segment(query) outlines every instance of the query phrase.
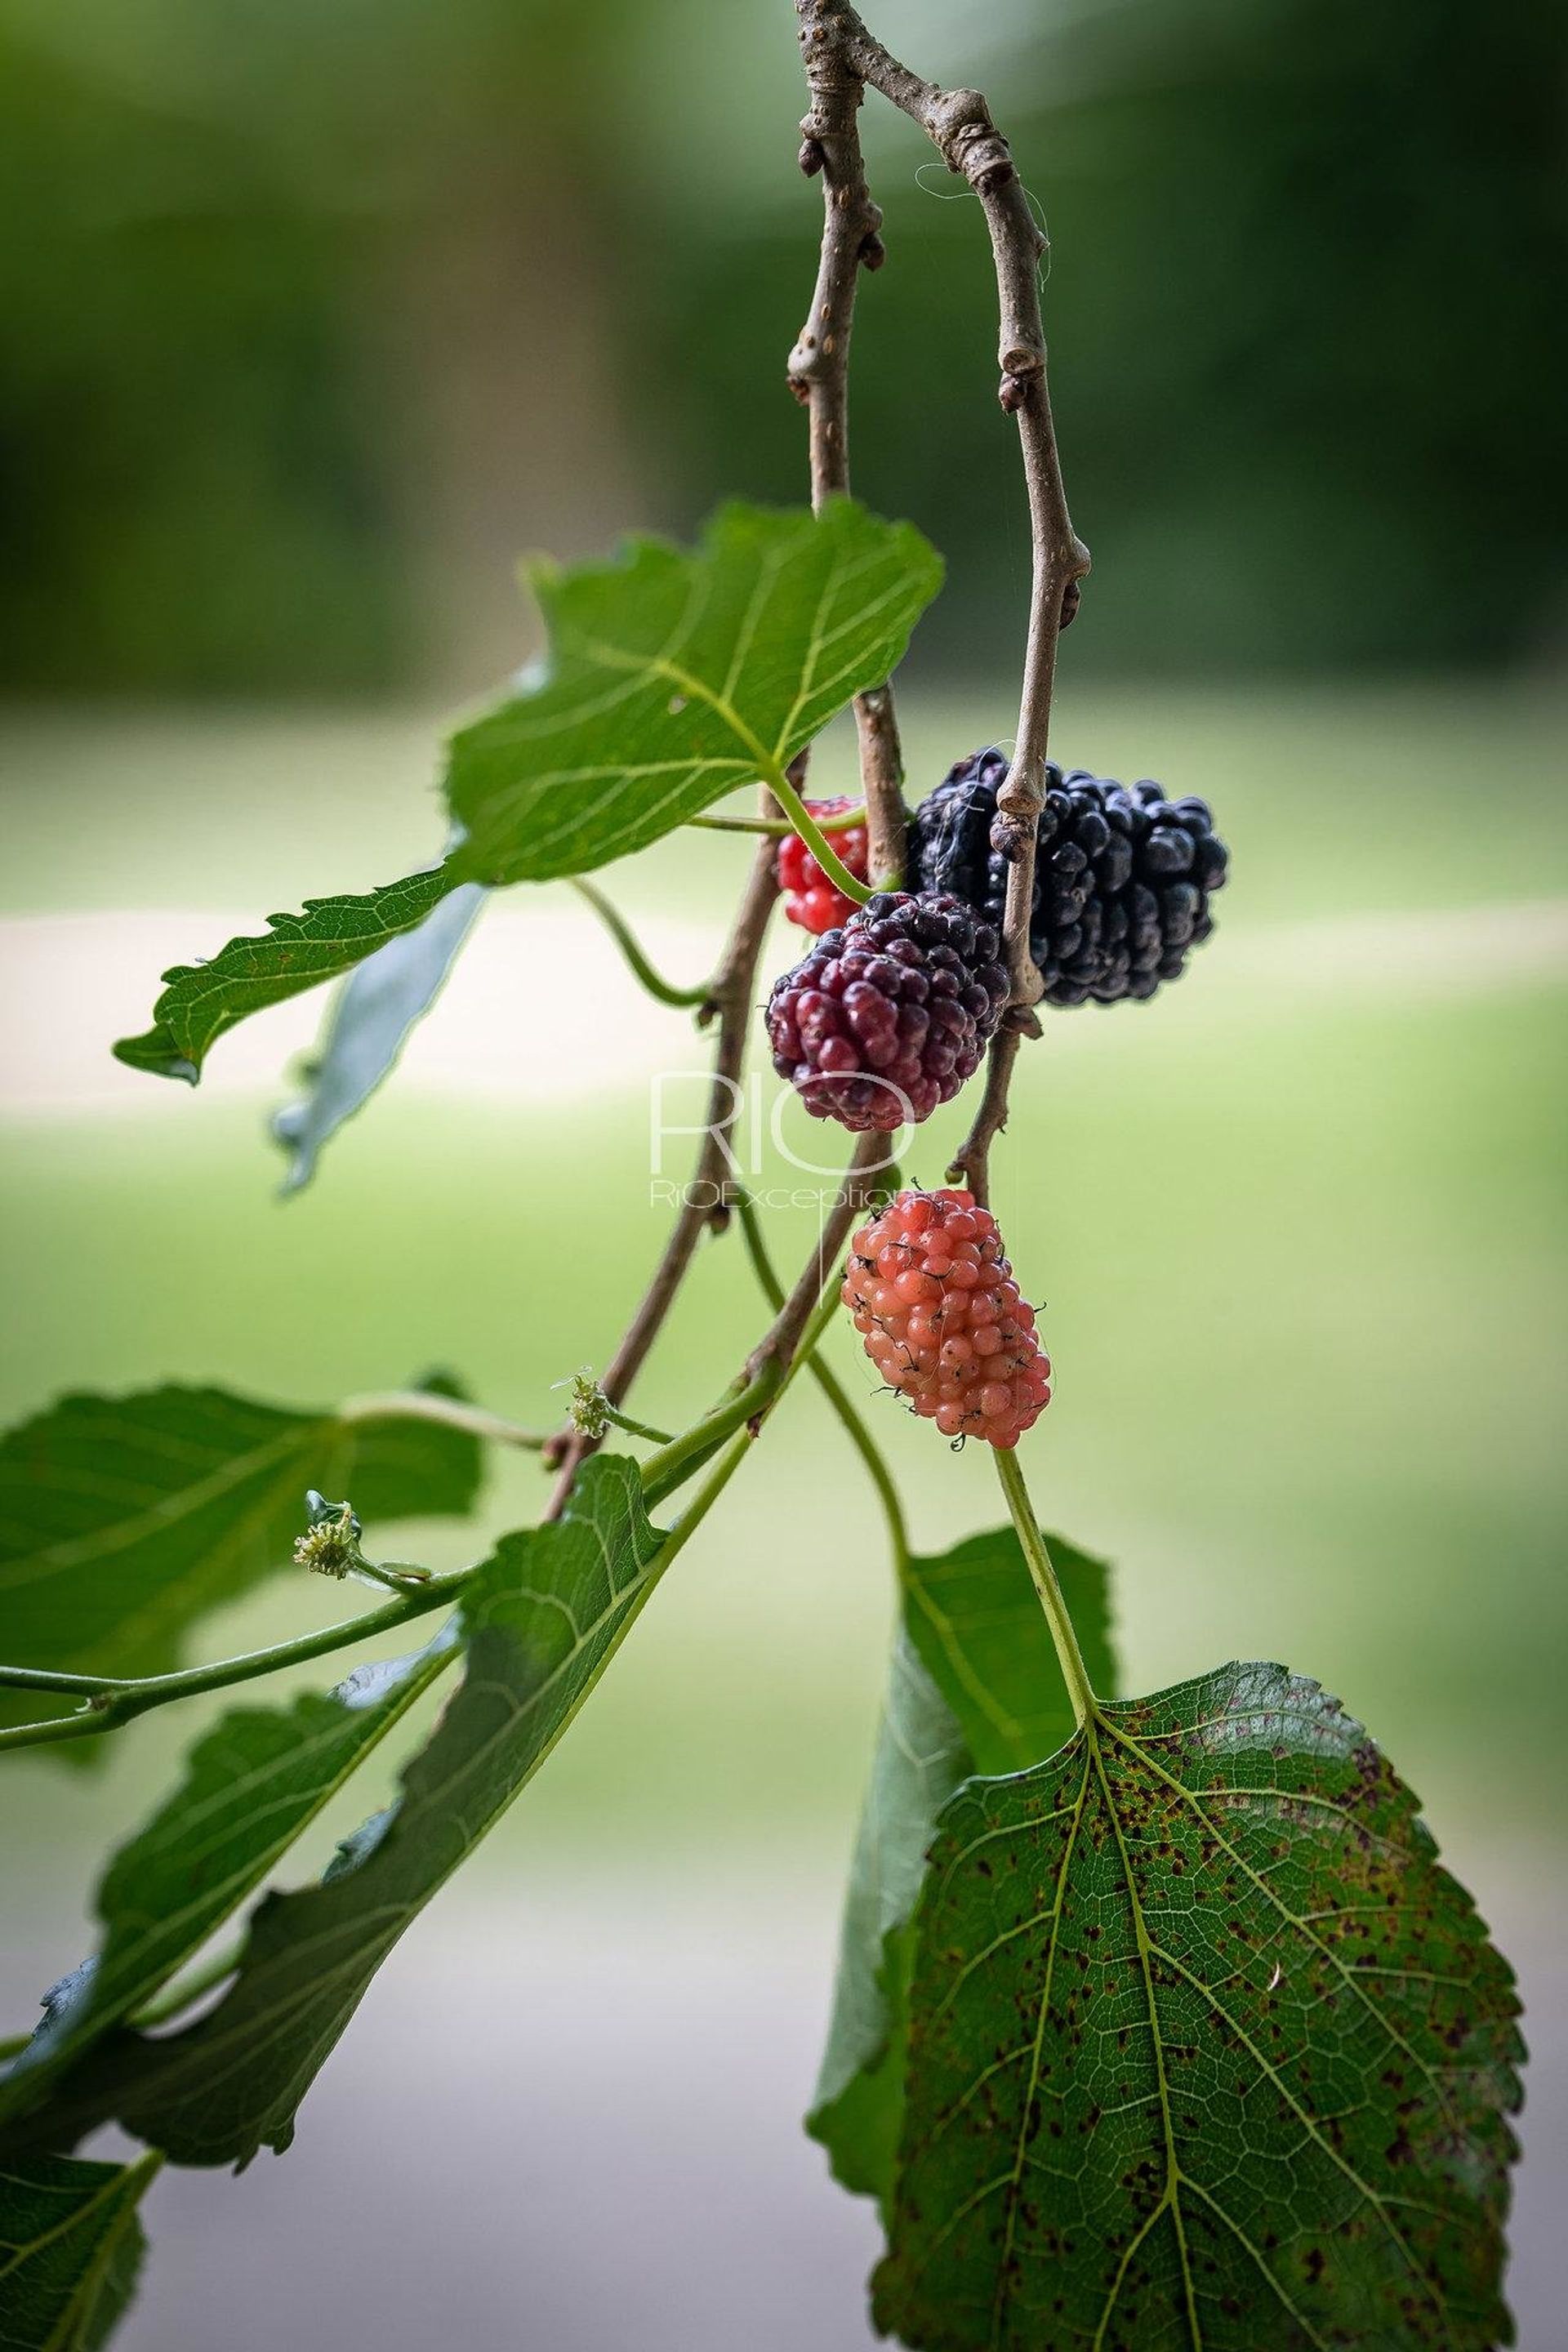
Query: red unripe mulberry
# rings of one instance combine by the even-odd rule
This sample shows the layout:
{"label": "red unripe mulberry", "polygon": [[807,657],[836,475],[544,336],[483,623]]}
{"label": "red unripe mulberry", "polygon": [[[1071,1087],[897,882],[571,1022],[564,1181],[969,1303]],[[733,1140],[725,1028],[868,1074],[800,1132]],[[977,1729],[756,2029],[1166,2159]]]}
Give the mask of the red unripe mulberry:
{"label": "red unripe mulberry", "polygon": [[[780,841],[776,864],[784,912],[788,919],[811,933],[820,935],[847,921],[855,907],[826,874],[804,840],[793,833]],[[868,879],[868,842],[867,825],[864,822],[831,832],[828,836],[837,856],[851,873],[861,881]],[[805,802],[806,810],[818,820],[839,814],[852,805],[847,797]]]}
{"label": "red unripe mulberry", "polygon": [[965,1190],[906,1191],[854,1236],[842,1297],[863,1339],[867,1352],[889,1386],[954,1441],[972,1435],[1007,1451],[1051,1400],[1051,1366],[1036,1333],[1034,1309],[1023,1300],[1003,1248],[995,1219]]}

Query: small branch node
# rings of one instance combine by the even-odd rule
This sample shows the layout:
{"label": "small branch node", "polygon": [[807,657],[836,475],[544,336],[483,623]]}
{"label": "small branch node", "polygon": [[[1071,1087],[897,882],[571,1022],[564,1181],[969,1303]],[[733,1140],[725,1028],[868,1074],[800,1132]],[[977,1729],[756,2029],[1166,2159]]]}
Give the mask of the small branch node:
{"label": "small branch node", "polygon": [[1018,863],[1037,829],[1033,821],[1004,815],[999,800],[998,813],[991,826],[990,840],[992,849],[1011,866]]}

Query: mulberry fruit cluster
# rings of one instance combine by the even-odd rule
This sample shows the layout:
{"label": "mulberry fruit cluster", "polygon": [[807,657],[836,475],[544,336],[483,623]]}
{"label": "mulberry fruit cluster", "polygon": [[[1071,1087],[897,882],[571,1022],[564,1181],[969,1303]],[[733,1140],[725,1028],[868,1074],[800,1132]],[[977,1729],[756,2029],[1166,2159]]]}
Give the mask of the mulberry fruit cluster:
{"label": "mulberry fruit cluster", "polygon": [[[786,917],[805,929],[818,936],[845,922],[854,911],[854,905],[829,877],[804,841],[793,832],[781,841],[777,856],[777,872]],[[865,822],[836,831],[830,836],[835,850],[850,872],[862,881],[868,879],[868,838]],[[806,810],[818,820],[841,814],[852,805],[847,797],[805,802]]]}
{"label": "mulberry fruit cluster", "polygon": [[967,1191],[949,1189],[929,1193],[907,1190],[856,1234],[842,1294],[870,1358],[889,1385],[952,1439],[973,1436],[1010,1451],[1050,1402],[1051,1366],[1036,1333],[1034,1309],[1023,1300],[1003,1249],[995,1220]]}
{"label": "mulberry fruit cluster", "polygon": [[[1211,810],[1200,798],[1169,801],[1159,784],[1146,780],[1131,786],[1051,765],[1038,829],[1030,947],[1043,977],[1046,1001],[1058,1006],[1146,999],[1183,971],[1190,949],[1208,937],[1214,927],[1209,898],[1226,880],[1229,854],[1214,832]],[[921,889],[952,891],[1000,929],[1008,868],[989,842],[998,791],[1007,773],[1006,755],[993,746],[957,763],[910,819],[910,877]]]}
{"label": "mulberry fruit cluster", "polygon": [[812,1116],[835,1119],[850,1130],[893,1132],[907,1120],[919,1123],[955,1095],[975,1069],[1008,999],[1008,982],[994,929],[960,898],[945,894],[878,893],[774,984],[765,1015],[775,1070],[794,1085]]}

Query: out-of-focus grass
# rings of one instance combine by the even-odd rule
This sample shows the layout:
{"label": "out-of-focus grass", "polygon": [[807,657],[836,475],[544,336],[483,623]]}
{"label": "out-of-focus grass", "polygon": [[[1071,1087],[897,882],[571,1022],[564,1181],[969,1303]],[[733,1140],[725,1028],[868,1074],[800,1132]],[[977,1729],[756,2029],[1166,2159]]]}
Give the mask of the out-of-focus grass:
{"label": "out-of-focus grass", "polygon": [[[1239,1652],[1280,1655],[1344,1693],[1462,1845],[1495,1821],[1545,1826],[1564,1745],[1555,1668],[1568,1619],[1562,1584],[1560,986],[1550,975],[1498,972],[1462,924],[1436,956],[1409,911],[1490,905],[1506,940],[1509,904],[1561,891],[1563,856],[1545,781],[1558,708],[1520,695],[1360,688],[1274,697],[1071,698],[1059,734],[1066,754],[1211,793],[1237,858],[1215,941],[1153,1006],[1049,1019],[998,1157],[997,1205],[1059,1364],[1059,1395],[1028,1450],[1044,1517],[1112,1557],[1130,1684],[1148,1687]],[[213,1376],[279,1399],[325,1400],[447,1361],[489,1402],[534,1422],[552,1412],[551,1382],[606,1354],[662,1231],[647,1196],[645,1103],[627,1093],[561,1118],[427,1098],[395,1087],[331,1148],[315,1188],[282,1207],[255,1107],[199,1096],[169,1117],[24,1124],[9,1135],[2,1184],[8,1327],[3,1401],[12,1416],[67,1386]],[[888,1599],[874,1511],[831,1423],[803,1389],[657,1603],[525,1806],[531,1837],[744,1834],[759,1819],[816,1845],[843,1843],[875,1706]],[[13,906],[271,904],[389,875],[429,849],[428,732],[384,719],[100,727],[54,716],[14,727]],[[759,1319],[736,1242],[711,1244],[639,1400],[653,1419],[689,1412],[742,1351]],[[78,1843],[128,1824],[193,1727],[167,1714],[124,1735],[111,1780],[63,1788],[41,1765],[16,1762],[23,1837]],[[925,1532],[956,1532],[1002,1516],[988,1463],[868,1402]],[[744,845],[703,836],[611,877],[627,901],[721,914]],[[1298,988],[1289,961],[1304,920],[1402,908],[1410,963],[1369,983],[1340,931],[1321,934]],[[910,772],[921,782],[988,730],[982,701],[910,710]],[[258,1638],[342,1598],[287,1584],[220,1627],[211,1644]],[[539,1474],[514,1461],[491,1496],[490,1526],[532,1516]],[[961,1122],[952,1113],[916,1140],[910,1171],[934,1181]],[[781,1264],[805,1251],[811,1218],[779,1218]],[[125,1026],[146,1012],[146,975],[126,973]],[[870,1382],[841,1332],[833,1344],[858,1391]],[[460,1557],[462,1538],[439,1530],[431,1559]]]}

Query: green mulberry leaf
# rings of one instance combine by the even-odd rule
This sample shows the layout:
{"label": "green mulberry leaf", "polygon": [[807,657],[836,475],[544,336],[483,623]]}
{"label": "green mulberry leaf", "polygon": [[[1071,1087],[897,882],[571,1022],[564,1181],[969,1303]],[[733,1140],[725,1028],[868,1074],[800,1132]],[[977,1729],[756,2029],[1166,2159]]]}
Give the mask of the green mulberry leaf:
{"label": "green mulberry leaf", "polygon": [[0,2344],[8,2352],[100,2352],[131,2300],[146,2246],[135,2209],[162,2160],[154,2154],[130,2167],[44,2158],[6,2164],[0,2169]]}
{"label": "green mulberry leaf", "polygon": [[[344,1422],[331,1413],[289,1411],[216,1390],[170,1386],[127,1397],[74,1394],[0,1439],[0,1615],[6,1664],[132,1677],[171,1671],[183,1662],[187,1633],[206,1612],[228,1604],[274,1572],[289,1568],[306,1487],[350,1496],[367,1525],[417,1516],[464,1516],[473,1507],[480,1480],[479,1445],[467,1433],[410,1417]],[[61,1704],[33,1693],[0,1691],[0,1722],[37,1717]],[[89,1756],[103,1742],[64,1741],[37,1752],[65,1759]],[[427,1384],[451,1394],[449,1381]]]}
{"label": "green mulberry leaf", "polygon": [[173,967],[163,974],[164,987],[153,1008],[153,1026],[142,1035],[121,1039],[112,1048],[118,1059],[134,1068],[195,1084],[211,1045],[240,1020],[348,972],[396,938],[422,927],[453,887],[453,877],[445,866],[421,872],[365,894],[307,900],[302,914],[273,914],[267,935],[232,939],[211,960]]}
{"label": "green mulberry leaf", "polygon": [[[1063,1744],[1074,1728],[1071,1706],[1016,1533],[1009,1525],[966,1538],[942,1554],[905,1562],[902,1621],[894,1645],[888,1693],[850,1872],[832,2022],[807,2129],[827,2148],[835,2177],[852,2191],[890,2199],[903,2103],[905,2002],[914,1942],[911,1922],[940,1811],[960,1781],[973,1774],[1020,1770]],[[1058,1537],[1049,1545],[1097,1687],[1114,1690],[1116,1672],[1108,1617],[1109,1569]]]}
{"label": "green mulberry leaf", "polygon": [[725,506],[690,553],[650,538],[629,541],[620,561],[561,569],[542,559],[528,571],[552,638],[550,660],[528,671],[496,708],[452,739],[445,789],[463,839],[442,865],[365,894],[305,901],[304,913],[273,915],[267,935],[232,940],[210,961],[170,969],[149,1030],[113,1048],[129,1066],[195,1084],[212,1044],[241,1019],[384,955],[374,979],[344,1003],[308,1103],[284,1113],[280,1139],[298,1151],[292,1182],[305,1181],[315,1150],[377,1083],[437,987],[472,914],[473,897],[443,908],[463,883],[511,883],[579,874],[652,843],[738,785],[784,767],[858,691],[882,682],[901,657],[915,623],[942,583],[942,561],[913,526],[884,522],[846,499],[820,513]]}
{"label": "green mulberry leaf", "polygon": [[827,2148],[835,2178],[847,2189],[886,2200],[889,2192],[901,2120],[907,1982],[912,1949],[910,1924],[923,1880],[926,1853],[942,1805],[974,1768],[960,1726],[902,1626],[895,1637],[886,1696],[850,1869],[832,2016],[807,2130]]}
{"label": "green mulberry leaf", "polygon": [[[1074,1729],[1072,1709],[1052,1643],[1015,1530],[1008,1525],[963,1539],[941,1556],[912,1558],[906,1570],[904,1620],[911,1640],[963,1727],[975,1770],[990,1775],[1024,1769],[1059,1748]],[[1094,1688],[1114,1694],[1118,1671],[1111,1636],[1109,1565],[1054,1534],[1047,1544]]]}
{"label": "green mulberry leaf", "polygon": [[274,1114],[272,1134],[289,1156],[283,1190],[293,1193],[310,1181],[323,1146],[363,1105],[392,1070],[412,1029],[432,1007],[487,896],[481,886],[468,883],[450,889],[415,929],[398,933],[356,966],[336,996],[320,1053],[310,1067],[304,1096]]}
{"label": "green mulberry leaf", "polygon": [[255,1913],[235,1980],[214,2008],[184,2031],[154,2039],[124,2030],[105,2039],[38,2114],[0,2128],[0,2148],[67,2146],[110,2116],[182,2164],[247,2163],[261,2146],[288,2147],[299,2104],[394,1945],[553,1749],[658,1582],[663,1539],[647,1517],[636,1464],[602,1454],[587,1463],[560,1521],[504,1538],[463,1591],[466,1673],[428,1743],[405,1771],[399,1801],[354,1836],[321,1885],[265,1898]]}
{"label": "green mulberry leaf", "polygon": [[455,870],[487,883],[510,883],[580,873],[647,845],[737,786],[785,765],[856,693],[881,683],[902,657],[913,625],[942,583],[942,561],[912,525],[886,523],[848,500],[834,500],[821,514],[729,505],[718,511],[692,553],[648,538],[629,541],[620,561],[562,570],[539,562],[528,572],[550,634],[551,658],[539,684],[513,697],[453,739],[446,785],[451,811],[468,836],[451,859]]}
{"label": "green mulberry leaf", "polygon": [[906,2096],[889,2253],[873,2282],[877,2323],[918,2352],[1485,2352],[1510,2336],[1500,2285],[1520,2045],[1511,1975],[1436,1853],[1413,1800],[1366,1733],[1315,1685],[1271,1664],[1232,1665],[1151,1698],[1103,1707],[1058,1755],[1021,1775],[967,1782],[944,1811],[918,1922]]}
{"label": "green mulberry leaf", "polygon": [[459,1627],[454,1618],[417,1654],[361,1665],[328,1694],[303,1693],[286,1707],[237,1709],[225,1716],[194,1747],[179,1786],[142,1830],[113,1857],[100,1889],[97,1906],[103,1931],[100,1949],[47,1999],[45,2020],[0,2084],[0,2118],[26,2115],[41,2104],[51,2084],[107,2032],[162,1989],[251,1894],[268,1870],[438,1675],[456,1650]]}

